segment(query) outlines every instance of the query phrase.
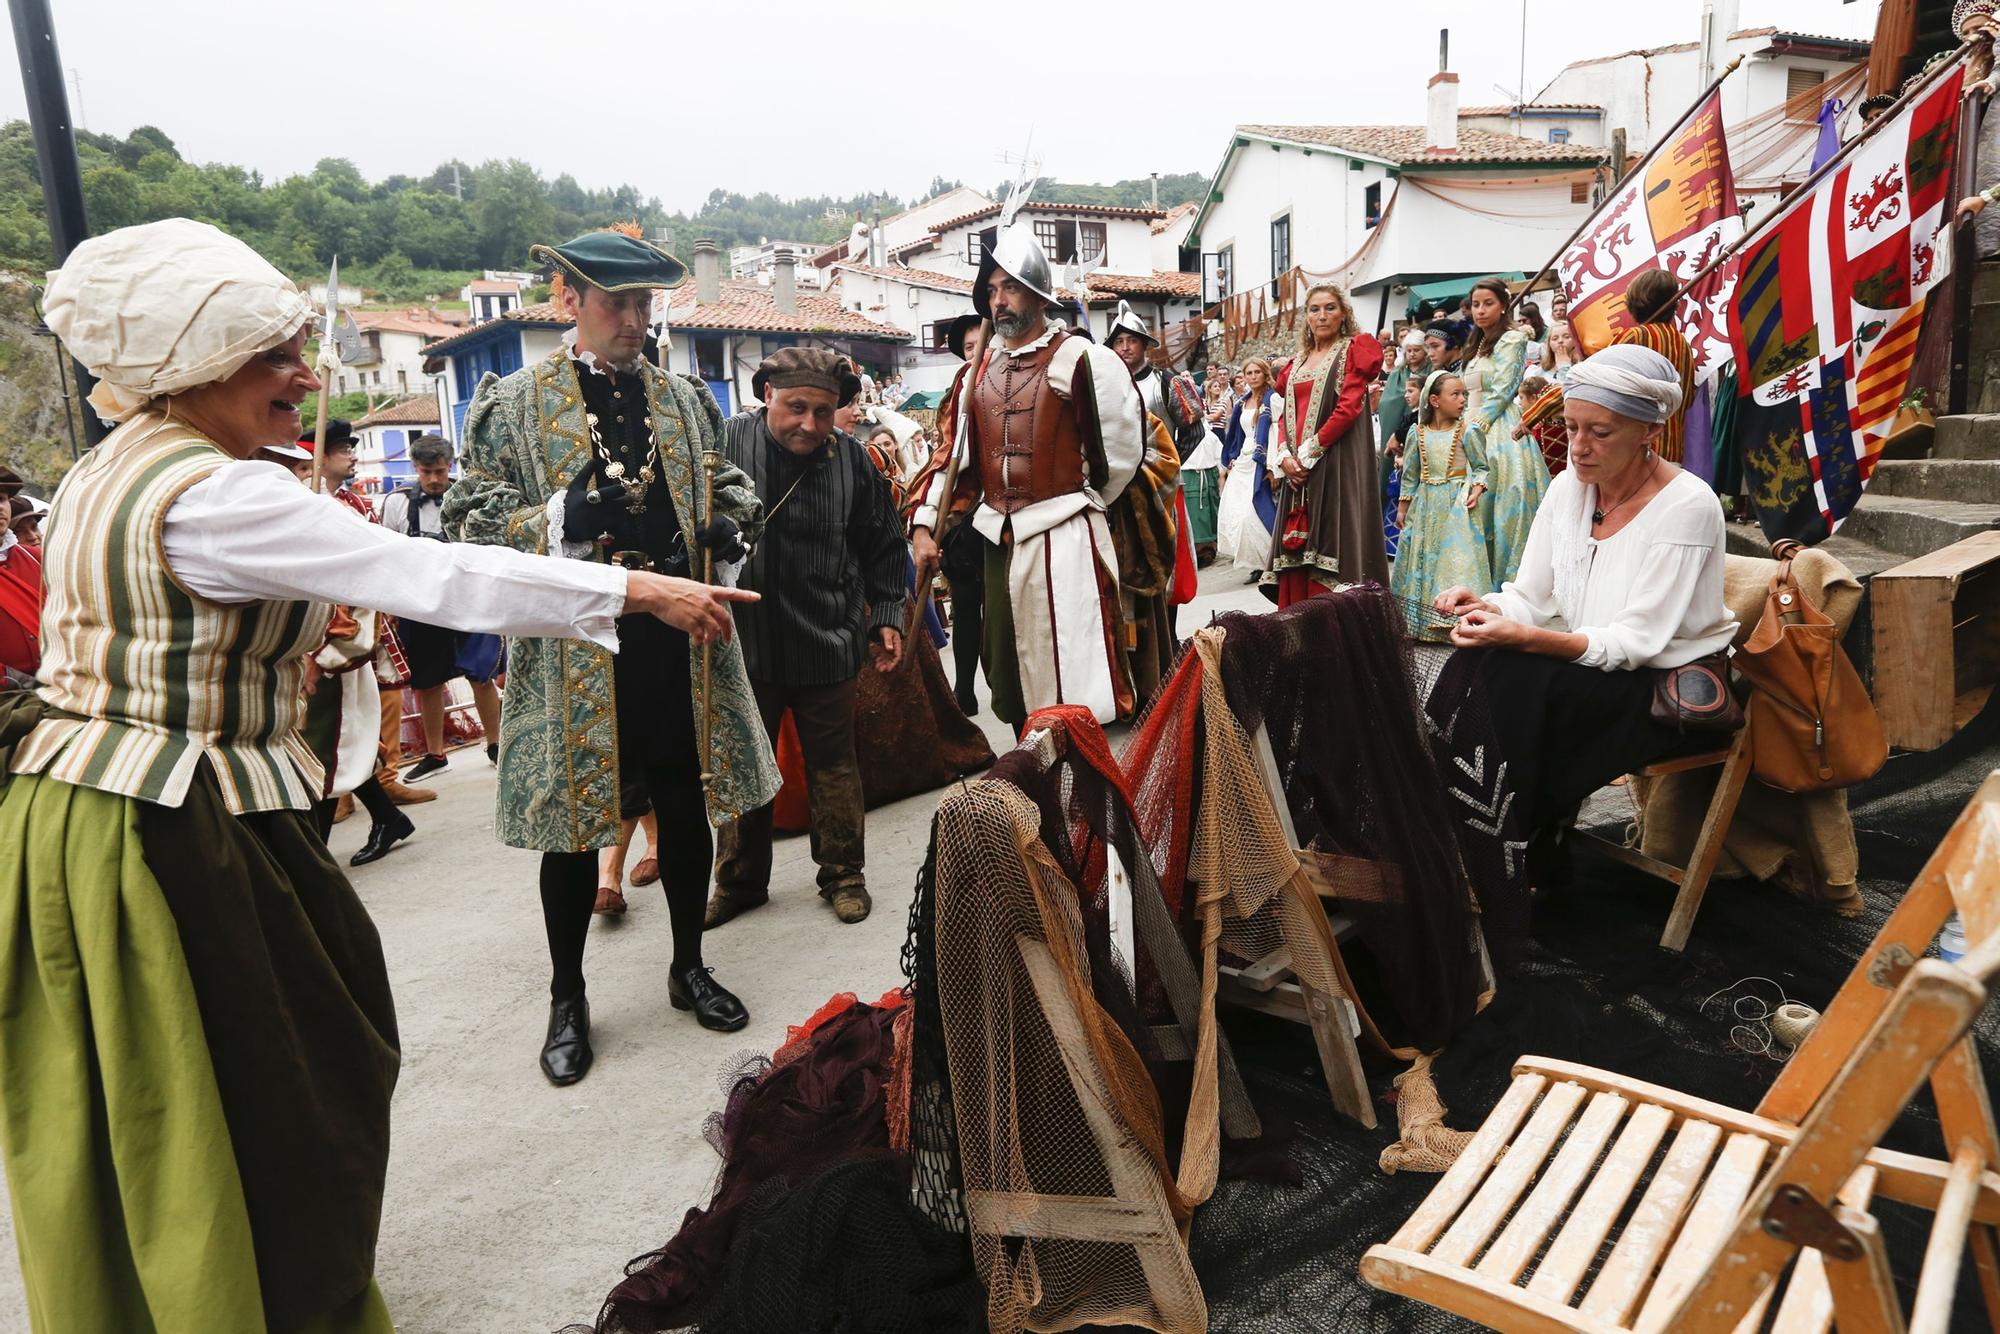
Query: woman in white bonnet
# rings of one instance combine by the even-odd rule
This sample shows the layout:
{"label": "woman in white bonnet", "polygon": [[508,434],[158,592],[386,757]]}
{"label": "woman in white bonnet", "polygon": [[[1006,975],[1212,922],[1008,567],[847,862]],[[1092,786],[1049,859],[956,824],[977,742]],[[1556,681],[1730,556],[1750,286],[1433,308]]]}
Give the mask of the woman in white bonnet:
{"label": "woman in white bonnet", "polygon": [[46,1334],[128,1330],[391,1334],[390,1318],[373,1278],[399,1036],[374,924],[308,820],[325,775],[299,734],[305,654],[319,649],[336,601],[475,631],[590,639],[615,650],[618,615],[646,611],[703,639],[727,636],[734,592],[601,564],[405,538],[305,489],[259,449],[300,438],[299,402],[321,385],[304,358],[312,311],[297,287],[243,244],[208,225],[179,218],[113,232],[80,245],[47,289],[46,322],[100,382],[89,402],[118,428],[71,469],[55,495],[46,535],[38,688],[0,694],[0,1138],[33,1328]]}
{"label": "woman in white bonnet", "polygon": [[[1619,775],[1673,755],[1715,748],[1714,736],[1681,732],[1651,719],[1654,668],[1679,667],[1728,648],[1737,629],[1723,599],[1724,521],[1719,502],[1706,484],[1655,452],[1663,425],[1682,400],[1678,372],[1664,356],[1638,345],[1615,345],[1576,365],[1565,385],[1570,467],[1554,479],[1535,515],[1517,577],[1494,593],[1454,587],[1439,595],[1435,610],[1456,618],[1452,644],[1485,652],[1479,664],[1525,830],[1541,834],[1541,853],[1549,852],[1549,834],[1588,794]],[[1560,874],[1559,866],[1541,865],[1531,838],[1531,873]]]}

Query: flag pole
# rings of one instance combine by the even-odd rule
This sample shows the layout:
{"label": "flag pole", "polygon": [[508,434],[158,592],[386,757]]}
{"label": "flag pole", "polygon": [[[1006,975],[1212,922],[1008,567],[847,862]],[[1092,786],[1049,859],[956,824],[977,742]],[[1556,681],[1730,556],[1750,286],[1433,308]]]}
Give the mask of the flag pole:
{"label": "flag pole", "polygon": [[[1970,341],[1974,283],[1964,276],[1953,287],[1951,357],[1946,386],[1948,412],[1959,414],[1966,412],[1969,386]],[[1977,192],[1977,147],[1982,130],[1986,96],[1980,83],[1966,93],[1959,111],[1959,145],[1973,144],[1973,152],[1960,151],[1956,162],[1957,196],[1959,200]],[[1953,237],[1954,274],[1969,275],[1977,269],[1977,247],[1971,218],[1956,218]]]}
{"label": "flag pole", "polygon": [[1671,304],[1677,304],[1693,287],[1718,270],[1751,241],[1760,237],[1801,203],[1809,199],[1816,186],[1887,125],[1918,96],[1926,91],[1946,73],[1962,63],[1975,43],[1969,40],[1963,43],[1943,62],[1874,119],[1861,133],[1844,145],[1838,153],[1814,172],[1769,216],[1761,220],[1685,283],[1674,293]]}
{"label": "flag pole", "polygon": [[[1738,54],[1691,103],[1671,128],[1657,138],[1652,146],[1630,172],[1621,174],[1618,180],[1643,169],[1658,152],[1675,138],[1697,111],[1731,74],[1742,64],[1745,57]],[[1591,224],[1601,210],[1602,205],[1589,213],[1576,229],[1559,247],[1544,267],[1522,287],[1509,307],[1509,313],[1555,269],[1561,258]]]}

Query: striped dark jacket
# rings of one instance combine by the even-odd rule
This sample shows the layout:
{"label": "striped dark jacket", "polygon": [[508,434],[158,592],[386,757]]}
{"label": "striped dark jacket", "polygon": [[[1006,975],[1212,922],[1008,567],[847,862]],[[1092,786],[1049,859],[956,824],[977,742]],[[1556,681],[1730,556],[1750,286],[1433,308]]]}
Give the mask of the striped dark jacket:
{"label": "striped dark jacket", "polygon": [[751,679],[794,685],[828,685],[854,678],[866,661],[868,636],[877,626],[903,630],[909,577],[907,548],[887,479],[874,467],[860,441],[838,430],[821,450],[803,458],[790,454],[766,431],[763,408],[733,416],[724,423],[724,447],[730,461],[749,475],[764,506],[766,528],[739,582],[763,595],[761,602],[736,606],[735,619]]}

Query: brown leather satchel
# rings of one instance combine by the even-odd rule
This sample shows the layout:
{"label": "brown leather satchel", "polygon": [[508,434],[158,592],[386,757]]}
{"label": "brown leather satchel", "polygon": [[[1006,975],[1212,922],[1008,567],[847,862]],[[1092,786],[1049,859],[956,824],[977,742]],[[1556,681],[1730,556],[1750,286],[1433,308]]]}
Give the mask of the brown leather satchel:
{"label": "brown leather satchel", "polygon": [[1793,793],[1842,788],[1874,775],[1888,758],[1882,726],[1861,680],[1842,649],[1833,622],[1805,599],[1792,573],[1791,558],[1801,547],[1786,539],[1773,547],[1779,566],[1758,625],[1734,657],[1736,668],[1753,686],[1748,707],[1753,773],[1764,783]]}

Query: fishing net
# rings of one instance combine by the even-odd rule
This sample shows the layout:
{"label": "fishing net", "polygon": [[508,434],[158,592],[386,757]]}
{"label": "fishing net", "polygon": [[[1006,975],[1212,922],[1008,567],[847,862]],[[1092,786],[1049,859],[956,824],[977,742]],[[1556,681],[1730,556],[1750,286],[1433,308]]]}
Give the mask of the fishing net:
{"label": "fishing net", "polygon": [[1082,900],[1043,834],[1045,809],[1005,775],[1030,779],[1032,761],[1019,750],[1003,757],[993,778],[948,793],[937,815],[934,938],[941,1015],[973,1256],[987,1289],[987,1319],[995,1331],[1072,1328],[1085,1323],[1129,1323],[1160,1331],[1206,1330],[1207,1313],[1179,1231],[1192,1211],[1169,1170],[1159,1095],[1136,1046],[1097,998],[1129,988],[1126,978],[1093,966]]}

